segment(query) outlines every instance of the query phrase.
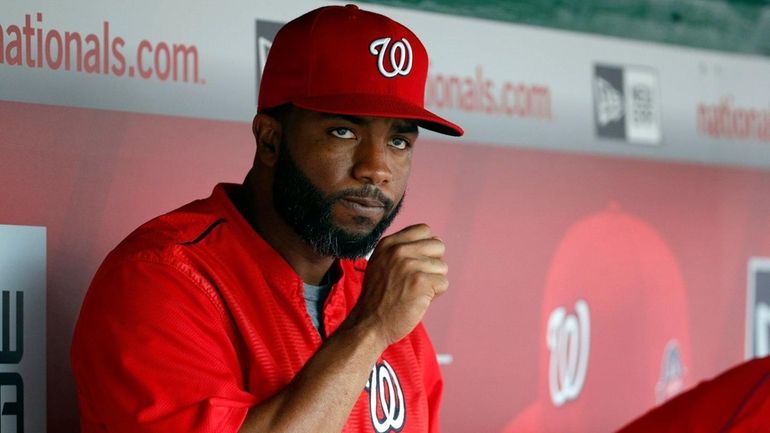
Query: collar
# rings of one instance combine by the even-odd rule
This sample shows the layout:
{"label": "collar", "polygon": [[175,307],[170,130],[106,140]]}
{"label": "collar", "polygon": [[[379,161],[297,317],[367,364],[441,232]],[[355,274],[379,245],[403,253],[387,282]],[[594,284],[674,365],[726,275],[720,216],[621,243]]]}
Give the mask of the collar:
{"label": "collar", "polygon": [[[243,185],[224,183],[220,183],[215,186],[210,197],[206,201],[211,203],[214,215],[219,214],[219,218],[224,218],[226,226],[245,250],[250,252],[259,263],[261,272],[267,280],[276,284],[276,286],[283,287],[296,292],[303,287],[303,281],[287,261],[266,241],[258,234],[235,205],[232,198],[243,192]],[[359,289],[367,261],[363,259],[352,260],[340,259],[333,262],[334,272],[338,278],[335,287],[339,284],[346,285],[354,281]]]}

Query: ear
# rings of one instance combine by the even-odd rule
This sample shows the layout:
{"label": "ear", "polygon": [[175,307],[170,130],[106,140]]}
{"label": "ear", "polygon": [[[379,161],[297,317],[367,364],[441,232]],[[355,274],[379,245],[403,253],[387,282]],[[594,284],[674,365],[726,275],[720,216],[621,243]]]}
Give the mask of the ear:
{"label": "ear", "polygon": [[267,166],[273,166],[277,159],[280,148],[282,133],[282,125],[278,120],[266,114],[258,113],[254,118],[252,124],[252,129],[255,139],[257,147],[255,162],[258,161]]}

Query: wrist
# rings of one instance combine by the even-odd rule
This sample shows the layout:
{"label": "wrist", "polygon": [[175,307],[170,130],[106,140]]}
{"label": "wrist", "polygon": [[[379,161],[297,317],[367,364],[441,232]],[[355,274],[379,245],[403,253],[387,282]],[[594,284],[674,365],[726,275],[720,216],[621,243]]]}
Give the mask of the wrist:
{"label": "wrist", "polygon": [[352,339],[360,345],[375,354],[375,358],[379,357],[390,344],[388,337],[384,331],[385,327],[382,324],[380,319],[369,316],[359,320],[354,320],[350,317],[343,323],[338,331],[344,336]]}

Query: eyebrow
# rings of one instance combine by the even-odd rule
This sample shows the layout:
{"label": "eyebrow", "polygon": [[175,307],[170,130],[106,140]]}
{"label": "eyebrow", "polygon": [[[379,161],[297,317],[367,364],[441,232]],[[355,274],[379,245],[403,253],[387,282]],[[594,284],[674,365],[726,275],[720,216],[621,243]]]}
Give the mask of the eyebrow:
{"label": "eyebrow", "polygon": [[394,127],[397,133],[418,133],[418,125],[417,121],[413,120],[402,120],[404,121],[399,121],[394,124]]}
{"label": "eyebrow", "polygon": [[357,125],[364,125],[370,123],[370,120],[363,117],[351,115],[331,113],[320,113],[326,119],[335,119],[344,120]]}
{"label": "eyebrow", "polygon": [[[327,119],[337,119],[347,121],[356,125],[367,125],[371,123],[370,119],[365,117],[352,115],[332,113],[321,113],[322,116]],[[418,123],[414,120],[400,119],[392,125],[396,133],[418,133]]]}

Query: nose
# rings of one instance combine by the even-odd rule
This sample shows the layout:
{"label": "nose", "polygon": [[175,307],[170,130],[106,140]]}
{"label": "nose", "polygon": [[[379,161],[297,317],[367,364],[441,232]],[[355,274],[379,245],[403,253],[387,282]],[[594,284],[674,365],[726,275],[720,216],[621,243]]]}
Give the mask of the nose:
{"label": "nose", "polygon": [[359,143],[355,152],[355,159],[353,169],[353,176],[360,181],[376,185],[382,185],[392,181],[393,174],[390,165],[388,146],[385,138],[369,137]]}

